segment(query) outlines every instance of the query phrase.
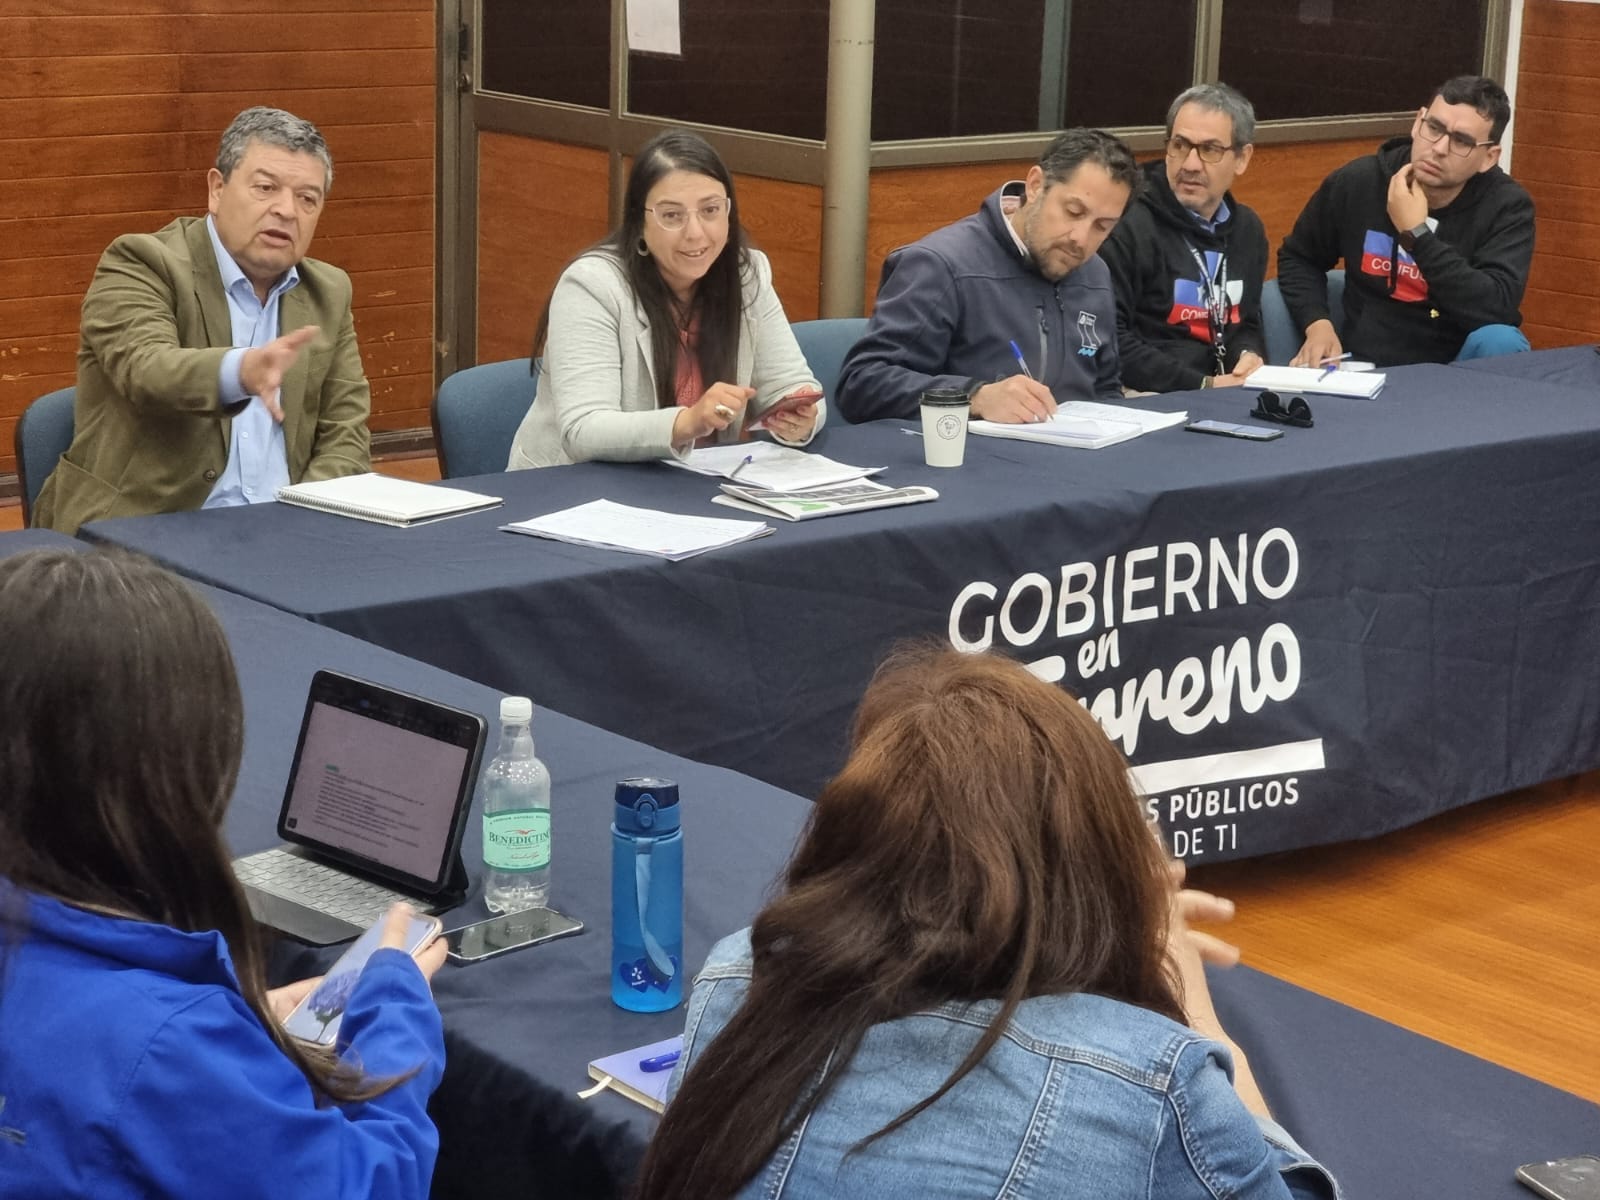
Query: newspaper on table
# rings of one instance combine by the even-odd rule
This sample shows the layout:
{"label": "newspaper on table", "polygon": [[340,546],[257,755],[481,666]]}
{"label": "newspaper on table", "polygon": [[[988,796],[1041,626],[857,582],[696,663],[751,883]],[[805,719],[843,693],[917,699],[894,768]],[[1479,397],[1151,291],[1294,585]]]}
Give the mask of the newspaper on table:
{"label": "newspaper on table", "polygon": [[918,485],[892,488],[868,479],[863,478],[835,485],[791,491],[754,488],[731,482],[721,485],[724,495],[713,497],[714,502],[767,516],[775,516],[791,522],[852,512],[926,502],[938,499],[938,492],[932,488]]}

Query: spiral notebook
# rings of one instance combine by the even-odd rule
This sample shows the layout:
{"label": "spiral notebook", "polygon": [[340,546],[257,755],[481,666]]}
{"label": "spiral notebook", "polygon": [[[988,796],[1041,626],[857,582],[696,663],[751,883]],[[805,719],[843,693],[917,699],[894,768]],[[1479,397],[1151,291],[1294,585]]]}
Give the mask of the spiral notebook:
{"label": "spiral notebook", "polygon": [[275,492],[278,501],[333,514],[400,527],[429,522],[497,506],[502,503],[500,498],[457,489],[399,479],[374,473],[366,473],[281,487]]}

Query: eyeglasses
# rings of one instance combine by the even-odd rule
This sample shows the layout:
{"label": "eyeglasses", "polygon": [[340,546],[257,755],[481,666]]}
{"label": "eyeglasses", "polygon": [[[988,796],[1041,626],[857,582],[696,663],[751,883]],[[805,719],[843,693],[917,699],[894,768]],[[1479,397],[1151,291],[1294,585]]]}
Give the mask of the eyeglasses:
{"label": "eyeglasses", "polygon": [[1476,149],[1496,144],[1493,140],[1475,141],[1464,133],[1451,131],[1442,123],[1432,116],[1422,116],[1419,122],[1419,132],[1428,143],[1437,143],[1441,137],[1449,136],[1449,152],[1455,155],[1464,157],[1473,153]]}
{"label": "eyeglasses", "polygon": [[727,219],[732,207],[731,198],[724,197],[704,203],[692,210],[676,206],[657,206],[644,208],[662,229],[669,232],[677,232],[686,228],[691,210],[697,215],[701,224],[707,226],[718,225]]}
{"label": "eyeglasses", "polygon": [[1309,404],[1302,396],[1296,395],[1289,397],[1286,408],[1282,399],[1273,391],[1263,390],[1258,394],[1256,407],[1248,414],[1255,418],[1281,424],[1304,428],[1311,428],[1314,422]]}
{"label": "eyeglasses", "polygon": [[1220,162],[1224,155],[1238,147],[1212,142],[1196,144],[1179,135],[1173,135],[1166,141],[1166,153],[1168,158],[1179,160],[1186,160],[1191,150],[1198,154],[1202,162],[1213,164]]}

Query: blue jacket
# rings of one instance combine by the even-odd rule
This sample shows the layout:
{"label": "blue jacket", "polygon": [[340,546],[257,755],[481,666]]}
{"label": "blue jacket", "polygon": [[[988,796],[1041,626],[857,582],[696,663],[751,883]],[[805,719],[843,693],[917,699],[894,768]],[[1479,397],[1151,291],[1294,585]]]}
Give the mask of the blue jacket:
{"label": "blue jacket", "polygon": [[[1335,1182],[1280,1127],[1247,1112],[1231,1086],[1232,1059],[1227,1048],[1150,1011],[1095,995],[1079,994],[1025,1000],[998,1045],[948,1095],[900,1129],[851,1156],[849,1148],[937,1089],[985,1030],[997,1003],[953,1004],[871,1028],[832,1091],[738,1196],[774,1200],[827,1196],[834,1200],[880,1200],[892,1196],[1049,1197],[1053,1200],[1277,1200],[1337,1197]],[[714,946],[692,994],[679,1073],[691,1064],[742,1003],[752,973],[748,930]]]}
{"label": "blue jacket", "polygon": [[969,392],[986,383],[1021,373],[1009,342],[1016,341],[1034,377],[1048,385],[1058,401],[1084,399],[1121,400],[1115,296],[1108,268],[1096,254],[1055,284],[1045,280],[1019,250],[1001,208],[1001,196],[1021,197],[1022,183],[1012,181],[989,196],[978,212],[893,252],[885,259],[875,307],[867,329],[841,366],[836,404],[848,421],[918,417],[920,393],[931,388],[956,388]]}
{"label": "blue jacket", "polygon": [[419,1073],[378,1099],[345,1108],[317,1107],[307,1080],[280,1051],[243,1000],[226,945],[219,936],[90,913],[41,897],[28,897],[27,927],[19,944],[0,947],[6,961],[0,981],[0,1195],[10,1200],[142,1197],[422,1198],[428,1194],[438,1140],[425,1106],[443,1071],[442,1025],[425,980],[411,959],[400,951],[379,951],[363,971],[340,1029],[368,1074]]}

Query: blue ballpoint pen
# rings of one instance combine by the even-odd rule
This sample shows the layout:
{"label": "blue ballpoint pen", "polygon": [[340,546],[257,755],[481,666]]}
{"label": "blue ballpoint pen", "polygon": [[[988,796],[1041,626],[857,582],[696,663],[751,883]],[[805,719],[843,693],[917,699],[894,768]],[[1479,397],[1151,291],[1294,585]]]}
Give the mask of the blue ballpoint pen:
{"label": "blue ballpoint pen", "polygon": [[672,1068],[677,1062],[681,1055],[681,1051],[674,1051],[653,1057],[640,1060],[639,1069],[644,1072],[658,1072]]}
{"label": "blue ballpoint pen", "polygon": [[1322,360],[1325,369],[1319,377],[1319,381],[1325,379],[1339,369],[1339,363],[1352,357],[1352,352],[1347,351],[1335,358]]}
{"label": "blue ballpoint pen", "polygon": [[736,479],[740,471],[753,462],[753,454],[751,455],[746,455],[738,465],[729,472],[728,476],[729,480]]}
{"label": "blue ballpoint pen", "polygon": [[1023,354],[1018,344],[1015,340],[1011,340],[1009,344],[1023,374],[1030,379],[1034,378],[1026,362]]}

